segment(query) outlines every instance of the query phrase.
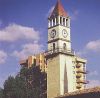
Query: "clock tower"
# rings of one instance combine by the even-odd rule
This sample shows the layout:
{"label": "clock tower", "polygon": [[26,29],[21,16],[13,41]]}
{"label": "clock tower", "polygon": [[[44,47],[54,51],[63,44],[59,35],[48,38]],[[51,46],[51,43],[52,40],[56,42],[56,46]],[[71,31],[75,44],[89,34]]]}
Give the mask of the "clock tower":
{"label": "clock tower", "polygon": [[[65,93],[72,92],[78,90],[77,85],[78,84],[81,86],[79,89],[83,89],[85,86],[85,80],[84,82],[78,81],[78,83],[77,83],[76,73],[77,73],[76,65],[79,63],[81,64],[80,66],[82,67],[81,72],[78,73],[81,73],[81,79],[84,80],[85,78],[85,66],[86,60],[82,59],[80,59],[76,56],[75,55],[74,51],[72,51],[71,44],[70,27],[70,18],[68,14],[64,9],[60,1],[61,0],[57,0],[57,3],[54,9],[50,15],[48,19],[48,51],[46,52],[46,56],[48,68],[47,73],[47,98],[54,98],[60,95],[64,95]],[[78,79],[80,79],[79,77]]]}
{"label": "clock tower", "polygon": [[48,50],[54,50],[58,48],[59,49],[63,49],[67,51],[71,51],[71,47],[70,32],[70,18],[66,12],[65,11],[60,2],[60,0],[58,0],[58,1],[53,11],[49,17],[48,20]]}

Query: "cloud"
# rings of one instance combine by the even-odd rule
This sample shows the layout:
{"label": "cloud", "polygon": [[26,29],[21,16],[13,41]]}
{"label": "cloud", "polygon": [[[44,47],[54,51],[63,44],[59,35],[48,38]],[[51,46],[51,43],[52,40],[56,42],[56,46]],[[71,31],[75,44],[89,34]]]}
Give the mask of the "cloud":
{"label": "cloud", "polygon": [[100,80],[89,80],[89,84],[87,84],[87,88],[91,88],[95,87],[100,86]]}
{"label": "cloud", "polygon": [[76,52],[76,55],[81,56],[86,55],[87,54],[87,50],[83,49],[83,50]]}
{"label": "cloud", "polygon": [[90,41],[84,46],[86,47],[82,48],[84,49],[75,53],[80,56],[86,55],[90,52],[95,52],[100,53],[100,40],[95,40],[94,41]]}
{"label": "cloud", "polygon": [[52,6],[49,10],[46,15],[46,17],[50,16],[53,11],[55,6]]}
{"label": "cloud", "polygon": [[100,40],[96,40],[94,41],[90,41],[88,44],[87,42],[86,49],[97,52],[99,51],[100,53]]}
{"label": "cloud", "polygon": [[78,15],[79,15],[79,10],[75,9],[74,9],[71,14],[71,18],[72,20],[76,20]]}
{"label": "cloud", "polygon": [[45,47],[43,45],[38,43],[39,42],[33,42],[35,43],[31,43],[23,45],[22,46],[22,50],[20,51],[16,51],[16,50],[11,54],[14,56],[20,59],[26,59],[28,56],[36,54],[43,51],[43,47]]}
{"label": "cloud", "polygon": [[89,72],[88,76],[98,76],[99,75],[98,71],[94,70],[96,71],[93,71]]}
{"label": "cloud", "polygon": [[8,26],[0,30],[0,41],[14,42],[14,41],[26,39],[24,40],[39,40],[39,31],[36,31],[34,28],[28,27],[23,26],[15,24],[9,24]]}
{"label": "cloud", "polygon": [[7,55],[4,51],[0,50],[0,64],[6,63],[5,62],[7,58]]}

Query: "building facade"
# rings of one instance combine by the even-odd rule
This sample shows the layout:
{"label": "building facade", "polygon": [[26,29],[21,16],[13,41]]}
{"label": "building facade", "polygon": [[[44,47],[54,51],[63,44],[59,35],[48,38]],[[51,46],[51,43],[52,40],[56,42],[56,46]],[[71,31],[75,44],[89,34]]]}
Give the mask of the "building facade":
{"label": "building facade", "polygon": [[89,82],[86,81],[86,73],[87,75],[86,66],[86,60],[81,58],[77,56],[71,47],[71,38],[70,18],[68,14],[64,9],[60,1],[61,0],[58,0],[56,5],[53,11],[49,17],[48,20],[48,51],[44,52],[46,53],[41,53],[34,56],[29,56],[28,59],[20,61],[20,65],[23,66],[30,68],[30,67],[35,66],[39,66],[41,72],[46,72],[47,74],[47,98],[54,98],[58,96],[63,95],[66,93],[73,92],[78,90],[82,90],[85,89],[85,85]]}
{"label": "building facade", "polygon": [[85,87],[86,82],[87,84],[86,77],[86,60],[76,56],[75,53],[71,47],[71,42],[70,21],[70,17],[69,17],[67,12],[64,9],[60,1],[61,0],[58,0],[56,5],[53,11],[49,17],[48,20],[48,50],[45,55],[46,55],[47,63],[48,66],[47,71],[47,98],[55,98],[56,96],[63,95],[66,93],[71,92],[78,90],[84,89]]}
{"label": "building facade", "polygon": [[39,67],[41,71],[42,72],[46,72],[47,74],[47,68],[46,59],[44,53],[39,53],[41,54],[38,54],[34,56],[29,56],[28,59],[24,60],[22,60],[20,61],[20,65],[25,67],[29,68],[33,66],[39,66]]}

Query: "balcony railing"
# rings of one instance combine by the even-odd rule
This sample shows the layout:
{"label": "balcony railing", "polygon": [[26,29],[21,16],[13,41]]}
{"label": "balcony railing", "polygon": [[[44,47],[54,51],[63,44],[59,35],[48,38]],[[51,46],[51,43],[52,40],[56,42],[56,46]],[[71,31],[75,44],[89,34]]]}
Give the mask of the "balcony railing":
{"label": "balcony railing", "polygon": [[26,65],[27,64],[27,60],[22,60],[18,63],[20,63],[20,65]]}
{"label": "balcony railing", "polygon": [[83,69],[79,68],[79,70],[78,68],[76,72],[79,73],[88,74],[88,71],[87,71]]}
{"label": "balcony railing", "polygon": [[88,74],[88,71],[83,70],[79,69],[75,72],[79,73]]}
{"label": "balcony railing", "polygon": [[88,84],[90,82],[88,81],[79,79],[78,78],[76,82],[79,83]]}
{"label": "balcony railing", "polygon": [[79,84],[79,85],[76,86],[77,89],[79,89],[83,86]]}
{"label": "balcony railing", "polygon": [[77,65],[76,63],[76,68],[80,68],[81,66],[81,64],[79,62]]}
{"label": "balcony railing", "polygon": [[45,50],[45,55],[48,56],[54,54],[60,53],[64,54],[75,55],[75,54],[74,50],[69,50],[61,48],[55,48],[57,49],[46,51]]}
{"label": "balcony railing", "polygon": [[83,75],[79,73],[77,75],[76,73],[76,78],[79,78]]}

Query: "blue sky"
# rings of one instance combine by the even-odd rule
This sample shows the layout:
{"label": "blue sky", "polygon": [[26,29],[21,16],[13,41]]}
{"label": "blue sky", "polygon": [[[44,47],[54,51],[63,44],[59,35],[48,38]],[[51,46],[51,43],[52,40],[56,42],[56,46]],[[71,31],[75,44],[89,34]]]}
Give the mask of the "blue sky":
{"label": "blue sky", "polygon": [[[16,75],[19,71],[20,67],[19,63],[20,59],[25,59],[28,55],[32,55],[39,52],[47,49],[47,18],[49,14],[49,13],[56,3],[56,0],[0,0],[0,85],[2,88],[4,80],[10,75]],[[90,87],[98,85],[100,85],[100,34],[100,0],[61,0],[64,7],[67,12],[71,18],[71,30],[72,48],[76,51],[77,55],[81,55],[83,57],[87,59],[87,69],[89,73],[86,79],[91,81],[89,85],[88,86]]]}

